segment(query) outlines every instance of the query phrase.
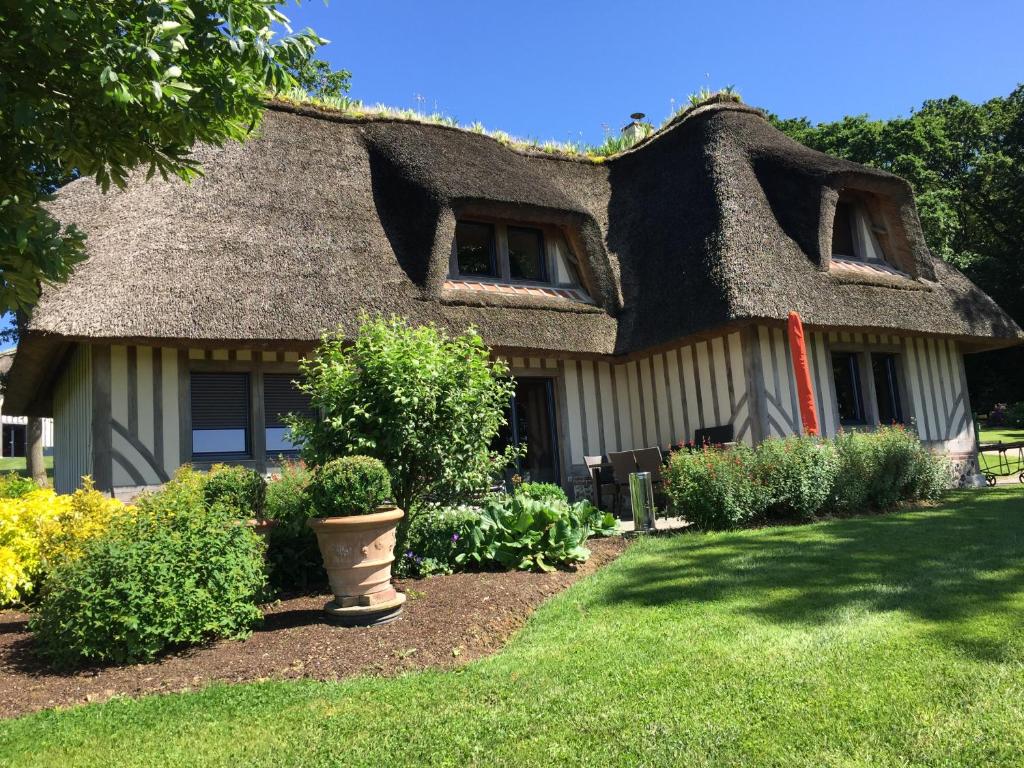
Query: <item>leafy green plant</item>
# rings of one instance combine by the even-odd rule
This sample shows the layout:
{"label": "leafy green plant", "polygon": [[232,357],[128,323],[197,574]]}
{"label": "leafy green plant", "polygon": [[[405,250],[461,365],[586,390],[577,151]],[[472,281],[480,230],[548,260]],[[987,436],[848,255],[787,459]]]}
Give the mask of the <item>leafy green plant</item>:
{"label": "leafy green plant", "polygon": [[303,462],[283,460],[278,471],[268,483],[266,492],[265,517],[275,523],[266,534],[268,577],[270,584],[276,590],[304,590],[326,584],[326,577],[315,534],[306,523],[312,511],[306,493],[312,474]]}
{"label": "leafy green plant", "polygon": [[839,463],[835,447],[831,442],[810,436],[792,436],[782,439],[771,438],[762,442],[755,451],[753,468],[757,485],[763,495],[762,504],[767,518],[811,520],[829,500],[839,469]]}
{"label": "leafy green plant", "polygon": [[208,505],[221,504],[236,511],[237,516],[243,519],[263,517],[267,484],[262,475],[251,469],[239,465],[214,464],[204,478],[203,487],[205,500]]}
{"label": "leafy green plant", "polygon": [[31,478],[23,476],[16,472],[12,471],[0,477],[0,498],[7,499],[14,499],[19,498],[40,488]]}
{"label": "leafy green plant", "polygon": [[323,40],[308,30],[278,38],[274,27],[288,25],[276,2],[265,0],[198,0],[162,2],[51,0],[44,3],[6,3],[0,10],[0,90],[4,95],[0,139],[5,149],[0,158],[0,310],[28,310],[36,301],[43,284],[67,279],[72,267],[85,256],[83,232],[57,221],[43,206],[56,186],[78,175],[93,177],[105,192],[110,186],[125,187],[132,169],[145,167],[148,174],[195,179],[201,171],[193,146],[245,139],[261,118],[265,94],[295,84],[289,68],[300,67]]}
{"label": "leafy green plant", "polygon": [[694,451],[676,451],[671,456],[665,476],[665,493],[673,510],[703,529],[724,529],[744,525],[758,518],[765,510],[766,497],[756,480],[754,453],[744,445],[725,451],[708,447]]}
{"label": "leafy green plant", "polygon": [[236,520],[232,510],[222,505],[210,506],[179,488],[169,493],[157,493],[141,499],[134,514],[117,516],[106,531],[84,543],[79,557],[59,563],[46,580],[37,612],[30,622],[40,653],[62,668],[88,661],[125,663],[150,661],[169,648],[198,644],[214,638],[244,637],[263,616],[257,604],[264,586],[263,543],[257,535]]}
{"label": "leafy green plant", "polygon": [[559,486],[552,483],[530,482],[522,482],[514,487],[514,494],[520,496],[537,500],[550,500],[555,501],[568,502],[568,498],[564,490]]}
{"label": "leafy green plant", "polygon": [[837,480],[834,486],[832,505],[835,511],[846,514],[890,508],[898,502],[936,497],[950,482],[951,475],[946,458],[931,453],[922,445],[916,435],[901,426],[883,427],[868,433],[852,432],[840,434],[835,440],[839,464]]}
{"label": "leafy green plant", "polygon": [[481,513],[478,507],[463,505],[448,507],[429,505],[418,512],[410,523],[405,549],[396,560],[395,571],[397,575],[419,577],[451,573],[458,569],[458,555],[466,552],[472,540],[470,533],[480,525]]}
{"label": "leafy green plant", "polygon": [[352,455],[331,460],[316,469],[307,487],[306,495],[309,501],[311,514],[316,517],[334,517],[371,514],[391,496],[391,479],[381,460],[366,456]]}
{"label": "leafy green plant", "polygon": [[505,411],[514,389],[506,364],[492,359],[480,336],[471,329],[453,338],[432,325],[414,327],[400,318],[363,318],[354,343],[347,342],[342,332],[325,335],[315,355],[302,363],[302,387],[323,417],[315,419],[289,418],[294,437],[302,443],[304,458],[313,468],[342,455],[364,454],[382,460],[391,476],[393,500],[408,513],[399,530],[399,552],[403,546],[405,529],[417,506],[428,500],[452,504],[486,491],[493,477],[513,458],[515,451],[493,452],[490,446],[505,420]]}

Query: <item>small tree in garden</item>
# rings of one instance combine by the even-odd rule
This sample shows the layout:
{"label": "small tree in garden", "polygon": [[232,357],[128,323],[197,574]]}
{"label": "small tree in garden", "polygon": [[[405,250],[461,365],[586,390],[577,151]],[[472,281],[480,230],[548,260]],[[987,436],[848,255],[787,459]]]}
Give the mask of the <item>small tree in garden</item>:
{"label": "small tree in garden", "polygon": [[[515,385],[504,362],[491,360],[488,348],[472,327],[454,338],[432,325],[414,327],[402,318],[363,317],[354,344],[346,342],[341,332],[325,335],[314,357],[301,363],[302,381],[300,385],[323,416],[316,419],[290,417],[291,433],[301,442],[304,460],[315,467],[339,456],[363,454],[381,459],[391,475],[394,501],[407,512],[406,520],[426,498],[445,503],[460,501],[487,489],[493,478],[515,456],[512,448],[500,453],[491,450],[491,444],[505,420],[505,412]],[[404,542],[405,523],[399,533],[399,547]]]}

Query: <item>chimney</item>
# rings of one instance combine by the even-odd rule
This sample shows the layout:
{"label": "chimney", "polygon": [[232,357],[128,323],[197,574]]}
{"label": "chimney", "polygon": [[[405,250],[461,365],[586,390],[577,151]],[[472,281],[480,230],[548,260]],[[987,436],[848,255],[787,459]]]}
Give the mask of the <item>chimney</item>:
{"label": "chimney", "polygon": [[645,114],[640,112],[636,112],[631,115],[631,122],[621,129],[621,133],[628,146],[632,146],[650,134],[649,127],[641,121],[645,118]]}

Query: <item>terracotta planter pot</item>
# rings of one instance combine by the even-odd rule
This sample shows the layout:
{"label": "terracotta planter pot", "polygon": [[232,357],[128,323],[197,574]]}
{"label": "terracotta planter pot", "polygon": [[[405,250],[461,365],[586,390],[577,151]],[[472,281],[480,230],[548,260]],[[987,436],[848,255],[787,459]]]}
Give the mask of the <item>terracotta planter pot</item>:
{"label": "terracotta planter pot", "polygon": [[405,513],[397,507],[382,506],[373,513],[365,515],[311,519],[307,522],[316,535],[334,598],[325,608],[330,615],[347,623],[378,623],[395,617],[405,600],[405,595],[396,592],[391,583],[391,574],[398,523]]}

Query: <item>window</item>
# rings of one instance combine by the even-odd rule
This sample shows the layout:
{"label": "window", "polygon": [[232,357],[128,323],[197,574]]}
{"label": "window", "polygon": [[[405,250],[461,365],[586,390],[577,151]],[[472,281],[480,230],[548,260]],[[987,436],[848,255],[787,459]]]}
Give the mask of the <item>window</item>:
{"label": "window", "polygon": [[880,424],[885,425],[904,422],[899,389],[898,370],[898,357],[893,354],[871,354],[872,371],[878,408],[878,420]]}
{"label": "window", "polygon": [[487,278],[501,282],[523,282],[546,283],[560,287],[577,289],[581,286],[579,260],[569,245],[565,234],[556,226],[526,226],[515,224],[457,220],[449,273],[450,277]]}
{"label": "window", "polygon": [[507,231],[508,247],[509,275],[513,279],[518,279],[538,281],[546,281],[546,276],[544,239],[542,231],[537,229],[510,226]]}
{"label": "window", "polygon": [[250,426],[250,378],[248,373],[219,373],[191,372],[191,395],[192,453],[196,457],[209,456],[244,457],[251,455]]}
{"label": "window", "polygon": [[856,258],[856,250],[854,244],[854,235],[853,224],[854,218],[853,207],[850,203],[840,201],[836,207],[832,236],[832,255]]}
{"label": "window", "polygon": [[289,414],[310,417],[314,414],[308,396],[295,387],[295,375],[266,373],[264,377],[264,400],[266,451],[268,456],[295,453],[299,447],[291,441],[290,431],[284,422],[284,417]]}
{"label": "window", "polygon": [[861,389],[860,368],[857,353],[835,352],[832,356],[832,365],[840,425],[861,425],[866,423]]}
{"label": "window", "polygon": [[847,197],[837,201],[833,223],[831,252],[833,257],[879,262],[885,260],[885,255],[876,236],[876,232],[885,232],[884,227],[876,226],[869,211],[869,207],[865,199]]}
{"label": "window", "polygon": [[495,231],[494,225],[478,222],[458,221],[456,225],[456,242],[458,274],[462,275],[498,277],[496,260]]}

